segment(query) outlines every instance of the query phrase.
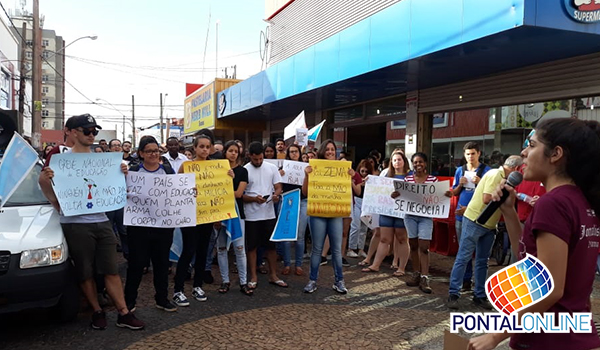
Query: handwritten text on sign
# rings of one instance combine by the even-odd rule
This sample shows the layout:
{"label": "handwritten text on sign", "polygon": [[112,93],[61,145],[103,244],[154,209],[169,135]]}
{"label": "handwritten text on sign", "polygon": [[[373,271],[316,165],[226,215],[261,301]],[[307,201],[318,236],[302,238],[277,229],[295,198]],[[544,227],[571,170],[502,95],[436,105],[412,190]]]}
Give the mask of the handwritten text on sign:
{"label": "handwritten text on sign", "polygon": [[227,173],[230,168],[229,161],[225,160],[208,160],[206,161],[188,161],[183,163],[184,173],[194,173],[198,192],[197,201],[197,224],[216,222],[225,220],[237,217],[233,187],[233,180]]}
{"label": "handwritten text on sign", "polygon": [[65,216],[71,216],[85,214],[99,213],[116,210],[124,207],[126,203],[126,190],[125,177],[120,168],[122,155],[118,153],[65,153],[53,155],[49,165],[54,172],[54,191]]}
{"label": "handwritten text on sign", "polygon": [[124,211],[124,224],[132,226],[157,227],[187,227],[196,225],[196,214],[195,181],[194,174],[158,175],[135,172],[130,172],[127,176],[127,204]]}
{"label": "handwritten text on sign", "polygon": [[[448,218],[450,207],[450,198],[446,197],[445,193],[449,188],[449,182],[446,181],[428,184],[419,184],[406,182],[383,177],[369,176],[365,189],[362,208],[362,214],[377,214],[398,217],[402,217],[406,214],[434,218]],[[394,191],[400,192],[400,196],[395,199],[391,198],[391,193]]]}
{"label": "handwritten text on sign", "polygon": [[350,216],[352,204],[352,197],[351,178],[347,171],[351,168],[351,162],[347,161],[335,161],[311,159],[309,163],[313,171],[309,174],[308,189],[308,201],[307,212],[309,216],[326,217],[346,217]]}

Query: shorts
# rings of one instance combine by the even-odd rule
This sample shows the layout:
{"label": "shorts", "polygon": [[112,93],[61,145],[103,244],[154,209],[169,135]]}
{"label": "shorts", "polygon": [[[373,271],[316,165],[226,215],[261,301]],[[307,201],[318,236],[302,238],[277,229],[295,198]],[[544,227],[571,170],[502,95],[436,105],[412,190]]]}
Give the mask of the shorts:
{"label": "shorts", "polygon": [[431,218],[417,216],[411,215],[406,215],[404,219],[405,224],[407,231],[409,239],[417,238],[421,240],[432,240],[433,223],[433,219]]}
{"label": "shorts", "polygon": [[245,221],[245,246],[248,251],[252,251],[260,246],[264,247],[268,250],[274,250],[276,246],[275,242],[270,241],[270,238],[275,228],[276,223],[276,219],[269,219],[271,220],[251,221]]}
{"label": "shorts", "polygon": [[401,218],[382,215],[379,218],[379,226],[381,227],[394,228],[405,228],[405,223],[403,219]]}
{"label": "shorts", "polygon": [[73,261],[77,277],[80,283],[93,278],[95,274],[106,275],[118,275],[117,253],[116,250],[117,241],[110,221],[97,223],[79,223],[61,224],[66,241],[68,245],[69,254]]}

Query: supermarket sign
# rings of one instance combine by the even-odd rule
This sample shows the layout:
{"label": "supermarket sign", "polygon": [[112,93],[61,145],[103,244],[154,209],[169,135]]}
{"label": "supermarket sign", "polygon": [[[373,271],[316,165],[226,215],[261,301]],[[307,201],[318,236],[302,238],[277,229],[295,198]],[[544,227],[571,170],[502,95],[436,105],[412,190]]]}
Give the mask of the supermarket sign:
{"label": "supermarket sign", "polygon": [[570,17],[571,17],[576,21],[583,23],[594,23],[600,21],[600,0],[564,0],[565,8]]}
{"label": "supermarket sign", "polygon": [[205,86],[186,97],[184,105],[184,133],[187,134],[206,128],[212,129],[215,125],[215,95],[214,82]]}

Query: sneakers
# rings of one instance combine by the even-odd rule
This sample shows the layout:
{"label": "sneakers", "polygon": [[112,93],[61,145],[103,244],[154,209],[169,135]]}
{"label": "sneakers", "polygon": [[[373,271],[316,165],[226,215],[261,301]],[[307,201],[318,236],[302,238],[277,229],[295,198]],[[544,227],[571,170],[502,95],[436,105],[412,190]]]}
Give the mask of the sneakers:
{"label": "sneakers", "polygon": [[145,327],[145,323],[137,319],[133,313],[129,312],[128,314],[122,315],[119,314],[116,325],[119,327],[124,328],[128,328],[134,330],[140,330],[144,328]]}
{"label": "sneakers", "polygon": [[345,267],[349,267],[350,265],[350,264],[347,260],[347,259],[342,257],[342,266]]}
{"label": "sneakers", "polygon": [[321,259],[320,266],[326,265],[328,262],[327,258],[322,256],[321,255]]}
{"label": "sneakers", "polygon": [[493,308],[493,306],[491,305],[486,297],[481,298],[473,297],[473,302],[475,306],[482,308],[486,310],[492,310]]}
{"label": "sneakers", "polygon": [[347,252],[346,256],[350,258],[357,258],[360,256],[353,250],[349,249]]}
{"label": "sneakers", "polygon": [[406,283],[407,286],[415,287],[420,285],[421,277],[420,272],[415,271],[410,278]]}
{"label": "sneakers", "polygon": [[317,289],[317,285],[316,281],[309,280],[308,284],[304,287],[304,292],[309,294],[315,292]]}
{"label": "sneakers", "polygon": [[464,280],[463,283],[461,291],[465,292],[467,291],[471,291],[472,289],[472,281],[470,280]]}
{"label": "sneakers", "polygon": [[184,292],[176,292],[173,297],[173,300],[176,305],[181,307],[185,307],[190,305],[190,304],[187,298],[183,293]]}
{"label": "sneakers", "polygon": [[194,298],[198,301],[199,301],[203,302],[207,300],[207,298],[204,291],[203,291],[201,287],[194,287],[192,294]]}
{"label": "sneakers", "polygon": [[167,300],[162,301],[164,302],[157,302],[156,304],[156,308],[161,309],[168,312],[172,312],[177,311],[177,306]]}
{"label": "sneakers", "polygon": [[362,258],[367,258],[367,253],[364,252],[364,250],[360,250],[358,253],[358,256]]}
{"label": "sneakers", "polygon": [[107,325],[106,316],[104,311],[97,311],[92,314],[92,318],[91,327],[94,329],[98,330],[102,330],[106,329]]}
{"label": "sneakers", "polygon": [[432,290],[430,286],[429,285],[429,278],[426,276],[421,276],[420,282],[419,285],[420,290],[427,294],[431,294],[432,292]]}
{"label": "sneakers", "polygon": [[[346,289],[345,284],[343,280],[341,280],[339,281],[334,283],[332,289],[341,294],[347,294],[348,290]],[[315,283],[316,285],[316,282]]]}
{"label": "sneakers", "polygon": [[457,295],[449,295],[446,305],[449,309],[454,310],[459,310],[459,302],[458,304],[459,296]]}

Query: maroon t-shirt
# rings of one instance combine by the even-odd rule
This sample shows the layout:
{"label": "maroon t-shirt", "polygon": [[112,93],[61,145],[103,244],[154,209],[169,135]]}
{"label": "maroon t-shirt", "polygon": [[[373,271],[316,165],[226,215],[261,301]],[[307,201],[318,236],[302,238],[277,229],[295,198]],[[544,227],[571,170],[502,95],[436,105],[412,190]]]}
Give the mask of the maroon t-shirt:
{"label": "maroon t-shirt", "polygon": [[[600,237],[600,222],[579,188],[571,185],[564,185],[554,189],[538,199],[530,216],[526,221],[519,248],[520,259],[524,258],[526,253],[537,256],[536,237],[537,232],[544,231],[555,235],[568,244],[568,258],[565,284],[563,297],[547,311],[552,313],[565,312],[591,312],[590,300],[595,274],[596,262]],[[600,339],[592,323],[592,333],[583,334],[567,333],[558,334],[526,333],[512,335],[510,343],[511,348],[532,350],[537,349],[590,349],[600,347]]]}

